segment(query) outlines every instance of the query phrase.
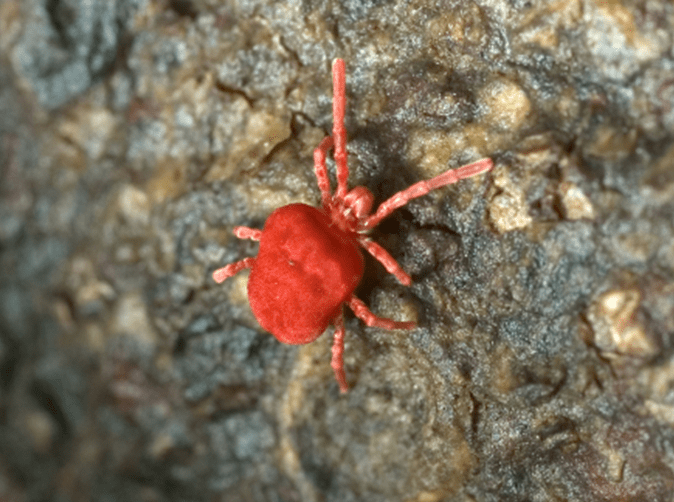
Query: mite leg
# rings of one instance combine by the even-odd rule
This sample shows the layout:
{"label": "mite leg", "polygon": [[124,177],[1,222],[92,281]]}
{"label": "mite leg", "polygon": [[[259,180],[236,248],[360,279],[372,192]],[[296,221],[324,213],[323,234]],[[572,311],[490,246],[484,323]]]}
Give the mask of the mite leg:
{"label": "mite leg", "polygon": [[352,296],[348,303],[348,305],[357,317],[361,319],[367,326],[376,327],[388,330],[399,329],[413,329],[417,324],[413,322],[400,322],[389,319],[377,317],[377,316],[373,314],[363,302],[354,296]]}
{"label": "mite leg", "polygon": [[334,157],[336,166],[337,180],[337,189],[335,194],[338,199],[342,199],[347,194],[347,183],[349,172],[347,162],[346,144],[347,140],[346,130],[344,124],[346,102],[345,87],[345,62],[341,59],[336,59],[333,63],[333,123]]}
{"label": "mite leg", "polygon": [[394,275],[401,284],[408,286],[411,284],[411,278],[402,268],[392,256],[381,246],[375,242],[365,237],[360,237],[358,241],[373,257],[379,261],[390,274]]}
{"label": "mite leg", "polygon": [[212,275],[213,278],[216,283],[221,283],[228,278],[234,275],[243,269],[252,267],[255,259],[251,257],[244,259],[228,265],[219,269],[215,270]]}
{"label": "mite leg", "polygon": [[344,344],[345,330],[342,311],[340,312],[334,322],[335,327],[334,338],[332,349],[332,353],[331,366],[334,371],[335,377],[338,383],[341,393],[346,393],[348,390],[348,385],[346,379],[343,360]]}
{"label": "mite leg", "polygon": [[492,169],[493,165],[493,161],[488,158],[484,158],[474,163],[450,170],[431,179],[418,182],[404,190],[395,194],[380,205],[375,213],[364,221],[364,228],[373,228],[384,218],[398,208],[403,206],[410,200],[424,195],[437,188],[455,183],[460,180],[477,175]]}
{"label": "mite leg", "polygon": [[327,153],[333,145],[333,139],[328,136],[322,140],[314,151],[314,170],[318,186],[321,193],[322,205],[326,207],[331,197],[330,188],[330,184],[326,164],[326,159]]}
{"label": "mite leg", "polygon": [[249,239],[255,241],[259,241],[262,234],[262,231],[258,229],[255,229],[243,226],[236,226],[233,230],[233,234],[240,239]]}

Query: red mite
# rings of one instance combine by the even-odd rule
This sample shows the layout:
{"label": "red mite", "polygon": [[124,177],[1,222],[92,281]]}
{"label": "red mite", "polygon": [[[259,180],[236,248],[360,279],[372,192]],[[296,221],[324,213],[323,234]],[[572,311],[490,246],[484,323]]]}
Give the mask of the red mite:
{"label": "red mite", "polygon": [[[493,166],[492,160],[487,158],[444,173],[427,181],[421,181],[394,195],[383,203],[371,214],[374,195],[363,185],[347,190],[348,170],[344,121],[346,101],[345,90],[345,62],[337,58],[333,65],[333,134],[323,139],[314,152],[314,169],[321,195],[322,207],[318,208],[299,203],[287,205],[276,210],[268,217],[262,230],[239,226],[233,229],[238,238],[260,241],[258,257],[249,257],[216,270],[212,275],[215,282],[220,283],[245,268],[251,268],[248,284],[248,296],[252,311],[262,327],[285,344],[305,344],[316,340],[331,323],[335,325],[331,364],[342,394],[348,390],[343,361],[345,331],[342,305],[346,303],[366,325],[389,330],[415,328],[414,322],[399,322],[375,316],[362,301],[353,294],[363,275],[364,261],[360,248],[364,248],[404,285],[410,286],[411,278],[386,250],[369,238],[368,234],[380,221],[412,199],[422,196],[435,189],[490,170]],[[333,148],[336,167],[337,189],[332,195],[326,165],[326,154]]]}

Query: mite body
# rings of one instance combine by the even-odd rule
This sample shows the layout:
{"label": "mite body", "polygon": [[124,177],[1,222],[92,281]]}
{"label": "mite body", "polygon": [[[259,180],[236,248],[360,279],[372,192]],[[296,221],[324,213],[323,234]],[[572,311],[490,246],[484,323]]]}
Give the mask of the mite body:
{"label": "mite body", "polygon": [[[411,285],[411,279],[385,249],[370,239],[367,234],[384,218],[412,199],[425,195],[430,191],[488,171],[494,166],[489,157],[443,173],[429,180],[421,181],[394,195],[384,202],[372,213],[373,195],[367,188],[360,186],[347,190],[348,174],[344,120],[346,102],[345,89],[345,63],[339,58],[333,63],[333,134],[323,139],[314,152],[314,169],[321,195],[321,208],[300,204],[290,204],[272,212],[262,230],[236,226],[233,233],[238,237],[261,241],[257,258],[249,257],[216,270],[212,276],[218,284],[245,268],[251,268],[248,284],[248,295],[252,311],[262,327],[284,344],[308,344],[320,336],[331,323],[335,326],[331,365],[342,393],[348,390],[343,361],[344,339],[343,304],[348,305],[357,317],[368,325],[385,329],[413,329],[414,322],[400,322],[376,316],[353,294],[363,276],[364,264],[361,248],[365,249],[404,285]],[[326,155],[334,148],[337,184],[336,191],[332,194],[326,164]]]}

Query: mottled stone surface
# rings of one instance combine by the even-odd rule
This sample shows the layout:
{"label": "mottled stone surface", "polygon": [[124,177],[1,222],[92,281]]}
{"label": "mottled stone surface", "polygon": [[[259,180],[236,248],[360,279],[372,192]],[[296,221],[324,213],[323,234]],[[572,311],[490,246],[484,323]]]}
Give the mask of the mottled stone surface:
{"label": "mottled stone surface", "polygon": [[[428,1],[0,0],[0,501],[419,501],[673,501],[674,481],[674,4],[657,0]],[[378,315],[419,322],[412,332],[384,332],[347,316],[346,369],[351,391],[341,397],[330,367],[330,332],[309,346],[284,346],[259,328],[248,307],[245,272],[217,286],[209,276],[216,267],[256,253],[256,244],[231,236],[233,225],[261,226],[271,210],[291,202],[317,203],[319,196],[312,170],[312,150],[331,127],[331,60],[346,59],[351,183],[368,186],[379,201],[412,183],[486,155],[495,159],[495,170],[412,202],[382,223],[373,234],[414,278],[406,289],[371,259],[358,294]]]}

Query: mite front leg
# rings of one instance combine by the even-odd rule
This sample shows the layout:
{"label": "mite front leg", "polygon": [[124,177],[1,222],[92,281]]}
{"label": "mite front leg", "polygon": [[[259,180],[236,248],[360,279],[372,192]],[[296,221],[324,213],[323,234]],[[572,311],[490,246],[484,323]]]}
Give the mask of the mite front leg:
{"label": "mite front leg", "polygon": [[402,268],[392,256],[381,246],[375,242],[365,237],[360,237],[359,242],[373,257],[379,261],[390,274],[394,275],[401,284],[408,286],[411,284],[411,278]]}
{"label": "mite front leg", "polygon": [[322,204],[324,208],[326,208],[331,198],[330,184],[326,164],[326,159],[327,153],[333,145],[333,139],[328,136],[322,140],[314,151],[314,170],[318,186],[321,193]]}
{"label": "mite front leg", "polygon": [[346,101],[345,90],[345,62],[341,59],[336,59],[333,63],[333,125],[334,157],[336,166],[337,184],[337,188],[335,196],[339,199],[343,199],[347,192],[347,183],[349,172],[347,162],[346,144],[347,140],[346,130],[344,125]]}
{"label": "mite front leg", "polygon": [[373,314],[361,300],[354,296],[352,296],[348,303],[349,306],[357,317],[361,319],[367,326],[380,328],[388,330],[399,329],[403,329],[407,330],[412,329],[417,325],[413,322],[400,322],[389,319],[379,317]]}
{"label": "mite front leg", "polygon": [[219,284],[240,271],[246,268],[251,268],[256,258],[249,257],[216,270],[213,272],[212,276],[215,282]]}
{"label": "mite front leg", "polygon": [[334,321],[335,328],[332,352],[331,366],[333,370],[340,389],[340,393],[346,393],[348,390],[348,385],[346,379],[343,360],[344,344],[345,330],[342,311]]}
{"label": "mite front leg", "polygon": [[395,194],[380,205],[375,213],[364,221],[363,228],[368,229],[374,228],[381,220],[411,200],[422,196],[437,188],[455,183],[460,180],[474,176],[490,170],[493,166],[493,160],[486,158],[471,164],[447,171],[431,179],[418,182],[404,190]]}

